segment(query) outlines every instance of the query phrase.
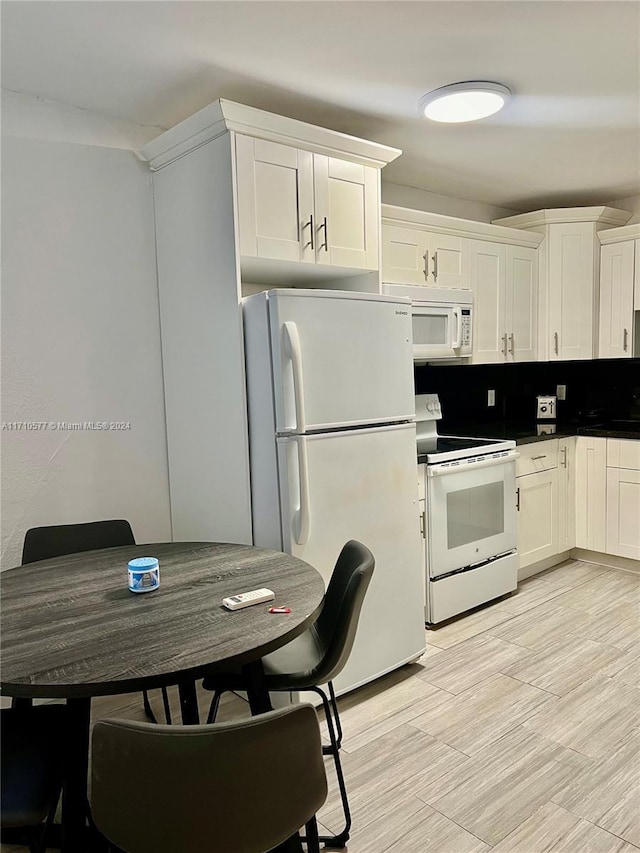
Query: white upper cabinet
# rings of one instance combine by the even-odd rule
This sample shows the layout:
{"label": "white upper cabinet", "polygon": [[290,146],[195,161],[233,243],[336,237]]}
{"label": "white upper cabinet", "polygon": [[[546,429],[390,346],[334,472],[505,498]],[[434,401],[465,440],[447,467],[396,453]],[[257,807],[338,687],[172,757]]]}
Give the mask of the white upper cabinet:
{"label": "white upper cabinet", "polygon": [[459,236],[442,233],[433,233],[426,230],[406,226],[385,224],[383,228],[383,281],[387,283],[396,283],[465,289],[469,288],[468,246],[469,240]]}
{"label": "white upper cabinet", "polygon": [[238,134],[236,141],[238,215],[241,256],[277,260],[284,260],[368,270],[379,269],[379,171],[374,167]]}
{"label": "white upper cabinet", "polygon": [[625,223],[632,215],[628,212],[606,207],[586,207],[536,211],[494,221],[499,224],[542,233],[546,238],[541,247],[540,282],[539,355],[540,359],[557,360],[592,359],[596,354],[599,286],[599,252],[598,231]]}
{"label": "white upper cabinet", "polygon": [[473,363],[499,363],[536,360],[537,352],[537,307],[538,294],[537,251],[532,247],[507,245],[485,241],[471,240],[470,245],[470,274],[471,288],[474,294]]}
{"label": "white upper cabinet", "polygon": [[[485,223],[384,204],[382,208],[382,278],[384,283],[430,286],[441,288],[472,289],[472,270],[471,247],[474,240],[525,248],[534,251],[542,239],[541,235],[533,235]],[[509,262],[509,276],[522,283],[523,267],[519,265],[515,259]],[[521,287],[516,300],[520,302]]]}
{"label": "white upper cabinet", "polygon": [[235,179],[234,214],[242,282],[285,284],[324,282],[365,273],[368,283],[365,289],[379,290],[380,248],[380,170],[401,154],[400,150],[224,100],[211,104],[146,145],[140,154],[155,171],[222,137],[231,149],[231,168]]}
{"label": "white upper cabinet", "polygon": [[315,254],[313,245],[315,234],[314,222],[313,153],[269,141],[236,135],[237,188],[240,254],[246,256],[315,263]]}
{"label": "white upper cabinet", "polygon": [[[600,309],[598,354],[600,358],[632,358],[640,346],[640,341],[635,338],[634,308],[640,308],[640,287],[637,283],[640,278],[640,224],[623,228],[611,229],[600,233],[601,248],[600,261]],[[636,304],[634,307],[634,291]]]}

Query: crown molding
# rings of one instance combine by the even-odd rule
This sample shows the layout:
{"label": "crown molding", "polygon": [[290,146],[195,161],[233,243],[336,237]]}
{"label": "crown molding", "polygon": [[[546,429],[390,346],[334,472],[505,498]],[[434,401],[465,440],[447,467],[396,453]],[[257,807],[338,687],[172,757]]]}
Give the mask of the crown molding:
{"label": "crown molding", "polygon": [[631,212],[605,206],[582,207],[544,209],[493,220],[493,224],[501,225],[509,227],[529,229],[559,223],[593,222],[601,226],[607,226],[611,227],[624,225],[633,216]]}
{"label": "crown molding", "polygon": [[401,150],[240,104],[220,98],[148,143],[139,151],[138,156],[149,164],[154,171],[227,132],[231,131],[330,156],[335,156],[380,169],[401,155]]}
{"label": "crown molding", "polygon": [[611,228],[598,232],[598,236],[601,244],[607,244],[627,241],[640,238],[640,222],[626,226],[617,228]]}
{"label": "crown molding", "polygon": [[544,240],[544,234],[538,234],[478,221],[471,220],[386,204],[381,204],[382,225],[416,228],[434,233],[440,233],[492,242],[504,243],[535,248]]}

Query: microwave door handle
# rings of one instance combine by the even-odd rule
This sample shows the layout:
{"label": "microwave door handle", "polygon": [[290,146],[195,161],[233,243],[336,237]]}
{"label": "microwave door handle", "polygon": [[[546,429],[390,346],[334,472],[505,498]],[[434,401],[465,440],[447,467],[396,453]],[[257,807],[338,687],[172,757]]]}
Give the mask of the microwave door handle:
{"label": "microwave door handle", "polygon": [[452,315],[456,320],[456,328],[455,337],[451,344],[454,349],[460,348],[462,343],[461,338],[462,331],[461,328],[461,311],[459,307],[455,306],[452,309]]}
{"label": "microwave door handle", "polygon": [[296,425],[296,431],[301,432],[305,432],[306,428],[306,419],[304,409],[304,386],[302,357],[300,341],[296,323],[291,321],[286,321],[283,325],[283,330],[284,346],[286,354],[290,359],[292,363],[294,392]]}

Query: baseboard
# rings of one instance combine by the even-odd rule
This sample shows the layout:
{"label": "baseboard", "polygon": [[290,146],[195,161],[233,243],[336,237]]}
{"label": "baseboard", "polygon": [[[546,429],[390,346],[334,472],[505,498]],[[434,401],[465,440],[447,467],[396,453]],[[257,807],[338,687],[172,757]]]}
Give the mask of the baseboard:
{"label": "baseboard", "polygon": [[570,559],[572,555],[572,551],[565,551],[519,569],[518,572],[518,582]]}
{"label": "baseboard", "polygon": [[613,568],[620,569],[640,574],[640,561],[628,558],[596,552],[579,548],[573,548],[570,553],[570,558],[578,560],[598,564]]}

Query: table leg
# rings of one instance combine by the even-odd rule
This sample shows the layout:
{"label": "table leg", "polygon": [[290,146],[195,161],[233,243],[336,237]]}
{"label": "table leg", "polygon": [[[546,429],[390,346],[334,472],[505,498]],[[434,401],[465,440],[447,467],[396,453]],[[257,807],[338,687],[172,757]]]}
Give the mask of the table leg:
{"label": "table leg", "polygon": [[65,735],[64,776],[62,807],[62,853],[80,853],[84,850],[86,837],[89,743],[91,698],[67,698],[67,731]]}
{"label": "table leg", "polygon": [[252,715],[263,713],[273,709],[267,687],[262,660],[260,659],[244,665],[241,670],[243,679],[246,686],[247,694]]}
{"label": "table leg", "polygon": [[199,724],[199,714],[195,681],[191,679],[179,682],[178,686],[182,723],[185,725]]}

